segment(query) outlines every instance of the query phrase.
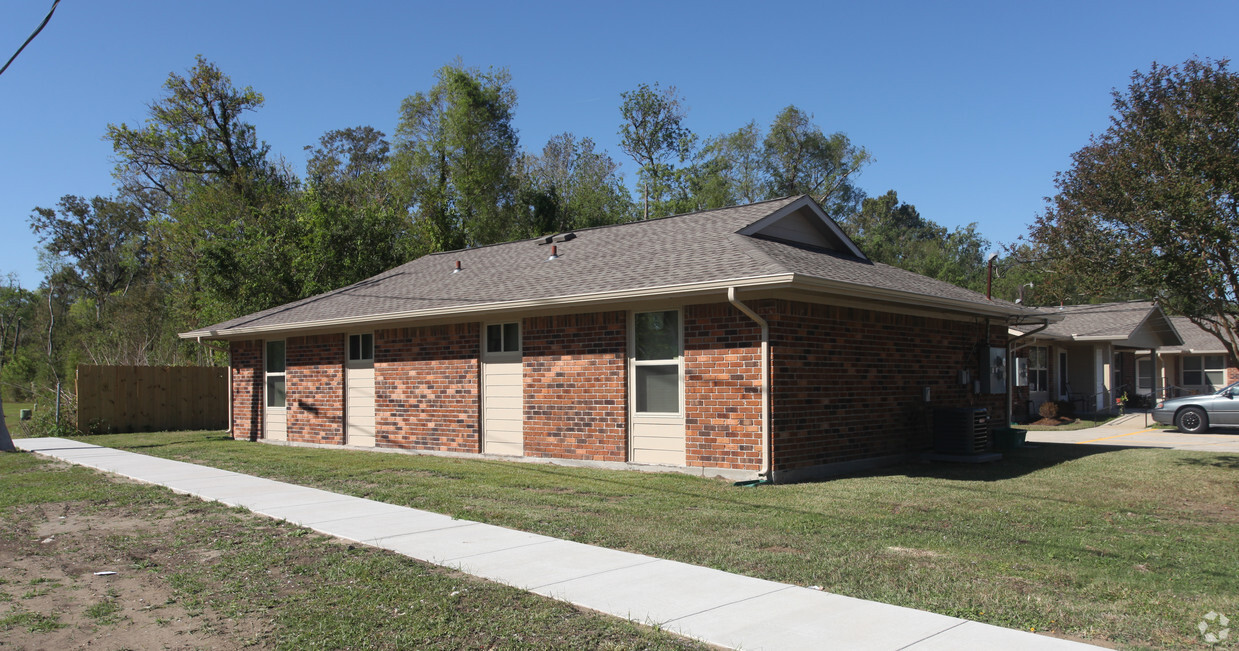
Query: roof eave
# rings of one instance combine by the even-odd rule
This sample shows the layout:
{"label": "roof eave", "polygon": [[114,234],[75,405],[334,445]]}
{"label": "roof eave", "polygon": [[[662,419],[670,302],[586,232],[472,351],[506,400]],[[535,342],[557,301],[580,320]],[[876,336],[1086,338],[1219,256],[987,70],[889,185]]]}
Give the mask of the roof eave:
{"label": "roof eave", "polygon": [[288,334],[334,327],[344,328],[361,325],[384,325],[458,315],[480,315],[579,305],[596,305],[645,299],[653,299],[704,294],[725,290],[729,287],[758,287],[775,289],[792,284],[794,274],[783,273],[762,276],[624,290],[557,297],[486,303],[474,306],[452,306],[441,308],[398,312],[263,326],[230,328],[223,330],[196,330],[177,334],[181,339],[214,340],[228,340],[268,334]]}

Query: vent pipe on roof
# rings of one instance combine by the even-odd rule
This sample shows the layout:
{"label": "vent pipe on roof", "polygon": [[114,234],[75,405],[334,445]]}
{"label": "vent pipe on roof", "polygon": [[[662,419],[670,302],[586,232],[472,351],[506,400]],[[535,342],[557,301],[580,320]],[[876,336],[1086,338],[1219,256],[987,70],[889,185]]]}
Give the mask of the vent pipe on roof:
{"label": "vent pipe on roof", "polygon": [[553,245],[551,251],[551,255],[547,259],[547,261],[552,261],[558,259],[559,256],[557,252],[557,246]]}
{"label": "vent pipe on roof", "polygon": [[460,260],[455,261],[455,267],[452,272],[453,273],[459,273],[462,269]]}

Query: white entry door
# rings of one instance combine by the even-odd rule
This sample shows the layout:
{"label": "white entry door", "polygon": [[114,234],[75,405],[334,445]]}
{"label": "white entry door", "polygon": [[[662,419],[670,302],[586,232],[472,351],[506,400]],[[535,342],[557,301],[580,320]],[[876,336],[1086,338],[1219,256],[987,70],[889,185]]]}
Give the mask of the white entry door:
{"label": "white entry door", "polygon": [[265,341],[264,368],[265,373],[264,384],[264,402],[263,437],[268,440],[277,441],[287,441],[286,378],[285,341]]}
{"label": "white entry door", "polygon": [[346,400],[345,407],[345,441],[347,445],[375,447],[375,389],[373,343],[373,333],[350,334],[347,339],[347,353],[345,371]]}
{"label": "white entry door", "polygon": [[635,313],[631,321],[630,362],[630,461],[635,463],[686,466],[685,422],[683,392],[683,357],[681,312],[677,310]]}
{"label": "white entry door", "polygon": [[490,324],[483,328],[482,356],[482,453],[515,456],[523,456],[523,378],[520,327],[519,322]]}

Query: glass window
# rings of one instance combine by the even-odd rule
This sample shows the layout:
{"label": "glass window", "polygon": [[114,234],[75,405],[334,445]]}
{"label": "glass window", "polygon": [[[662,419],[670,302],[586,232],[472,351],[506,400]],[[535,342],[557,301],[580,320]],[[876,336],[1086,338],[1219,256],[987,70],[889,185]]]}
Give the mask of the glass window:
{"label": "glass window", "polygon": [[646,413],[680,413],[680,381],[682,346],[680,336],[679,313],[676,309],[658,312],[638,313],[634,315],[634,348],[633,375],[635,411]]}
{"label": "glass window", "polygon": [[1030,392],[1044,392],[1048,391],[1048,347],[1033,347],[1029,349],[1029,371],[1028,375],[1029,385]]}
{"label": "glass window", "polygon": [[265,363],[266,371],[265,389],[267,407],[280,408],[285,407],[285,374],[286,366],[284,341],[267,341],[266,346],[266,359]]}
{"label": "glass window", "polygon": [[285,387],[285,375],[269,375],[266,380],[267,407],[281,408],[285,407],[286,394]]}
{"label": "glass window", "polygon": [[285,341],[268,341],[266,344],[266,373],[283,373],[285,370]]}
{"label": "glass window", "polygon": [[492,324],[487,326],[486,333],[486,352],[516,352],[520,350],[520,336],[519,323],[508,323],[504,324]]}
{"label": "glass window", "polygon": [[677,359],[680,355],[678,311],[669,311],[642,313],[636,314],[634,320],[635,328],[636,360],[662,360]]}
{"label": "glass window", "polygon": [[636,390],[636,408],[637,412],[679,413],[679,364],[671,365],[655,365],[637,366],[635,376]]}
{"label": "glass window", "polygon": [[1205,379],[1208,385],[1212,388],[1220,388],[1226,384],[1225,378],[1226,372],[1225,357],[1220,355],[1214,356],[1206,356],[1204,359],[1204,367]]}
{"label": "glass window", "polygon": [[357,334],[349,336],[349,361],[368,361],[373,360],[373,334]]}

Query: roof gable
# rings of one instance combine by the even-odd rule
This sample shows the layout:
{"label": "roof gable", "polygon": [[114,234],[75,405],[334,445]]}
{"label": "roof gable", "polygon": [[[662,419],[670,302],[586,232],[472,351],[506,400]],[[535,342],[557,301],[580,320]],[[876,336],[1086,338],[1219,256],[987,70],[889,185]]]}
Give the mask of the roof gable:
{"label": "roof gable", "polygon": [[1038,338],[1078,341],[1104,341],[1119,345],[1147,348],[1181,344],[1182,339],[1171,320],[1157,304],[1145,301],[1065,306],[1054,308],[1040,308],[1043,313],[1057,314],[1062,320],[1050,325]]}
{"label": "roof gable", "polygon": [[824,213],[815,201],[805,195],[784,207],[741,229],[738,234],[796,245],[800,245],[853,256],[865,261],[869,260],[843,231],[838,224]]}

